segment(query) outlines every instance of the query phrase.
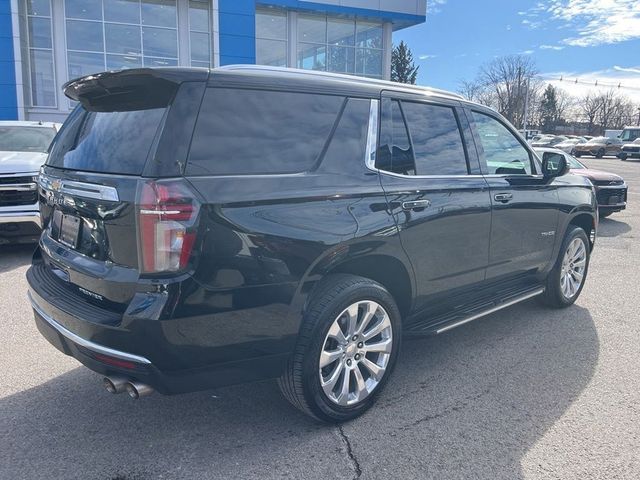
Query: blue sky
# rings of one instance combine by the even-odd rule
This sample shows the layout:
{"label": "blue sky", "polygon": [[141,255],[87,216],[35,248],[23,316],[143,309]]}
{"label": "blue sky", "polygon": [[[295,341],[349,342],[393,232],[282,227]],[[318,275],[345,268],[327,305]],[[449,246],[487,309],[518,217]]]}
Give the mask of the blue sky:
{"label": "blue sky", "polygon": [[[519,53],[532,56],[542,77],[573,94],[580,95],[596,87],[572,83],[566,80],[578,78],[581,82],[618,83],[634,89],[621,89],[621,92],[640,101],[640,0],[557,0],[537,1],[507,0],[428,0],[427,23],[394,32],[394,44],[404,40],[410,47],[420,68],[418,83],[455,91],[462,79],[474,79],[480,66],[499,56]],[[565,81],[558,81],[562,75]]]}

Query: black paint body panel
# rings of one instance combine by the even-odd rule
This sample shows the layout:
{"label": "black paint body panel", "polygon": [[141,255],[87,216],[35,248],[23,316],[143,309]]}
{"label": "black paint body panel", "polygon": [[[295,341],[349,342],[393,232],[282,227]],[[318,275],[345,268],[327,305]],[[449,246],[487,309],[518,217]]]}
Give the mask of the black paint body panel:
{"label": "black paint body panel", "polygon": [[[179,71],[171,70],[171,80],[183,83],[176,97],[190,107],[171,105],[162,133],[142,177],[71,172],[45,167],[46,175],[116,187],[121,200],[115,203],[75,198],[54,208],[82,216],[90,243],[86,250],[72,251],[49,236],[53,208],[45,198],[40,198],[44,229],[28,278],[34,302],[60,325],[91,342],[147,358],[152,363],[146,372],[133,373],[100,363],[64,338],[60,339],[36,313],[39,329],[57,347],[99,373],[120,373],[139,378],[164,393],[182,392],[281,375],[294,346],[308,300],[318,282],[335,271],[369,276],[383,283],[395,297],[407,325],[446,307],[462,305],[480,292],[487,297],[510,282],[537,283],[550,268],[568,223],[581,214],[596,222],[594,191],[587,180],[571,175],[547,181],[538,176],[523,185],[506,178],[484,177],[470,123],[462,110],[464,102],[434,93],[423,93],[398,87],[397,94],[456,106],[472,175],[454,178],[405,178],[382,173],[367,166],[365,154],[370,101],[393,93],[392,84],[246,70],[215,70],[208,77],[206,88],[229,87],[320,93],[348,98],[332,138],[344,131],[351,141],[339,150],[328,144],[317,166],[307,172],[273,175],[183,176],[197,110],[205,88],[200,74],[179,79]],[[140,180],[171,176],[187,183],[202,204],[194,253],[186,271],[174,276],[145,276],[140,274],[136,233],[135,202]],[[116,315],[103,323],[86,318],[87,308],[106,308]],[[515,201],[508,208],[494,204],[493,191],[513,190]],[[402,203],[427,198],[432,204],[423,210],[406,211]],[[56,295],[44,285],[37,269],[51,269]],[[79,288],[99,296],[90,297]],[[74,301],[88,307],[73,307]]]}

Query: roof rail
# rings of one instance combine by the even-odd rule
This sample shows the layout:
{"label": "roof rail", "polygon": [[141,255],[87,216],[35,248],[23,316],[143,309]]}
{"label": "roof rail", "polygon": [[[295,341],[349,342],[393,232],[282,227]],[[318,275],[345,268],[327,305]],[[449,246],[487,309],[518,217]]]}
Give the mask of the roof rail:
{"label": "roof rail", "polygon": [[434,88],[388,81],[352,75],[327,72],[321,71],[259,65],[238,64],[236,65],[229,65],[215,68],[214,70],[242,71],[270,72],[277,73],[284,73],[292,75],[314,77],[321,77],[329,79],[357,82],[385,87],[396,88],[401,88],[419,93],[429,93],[456,98],[456,99],[465,100],[462,95],[448,91]]}

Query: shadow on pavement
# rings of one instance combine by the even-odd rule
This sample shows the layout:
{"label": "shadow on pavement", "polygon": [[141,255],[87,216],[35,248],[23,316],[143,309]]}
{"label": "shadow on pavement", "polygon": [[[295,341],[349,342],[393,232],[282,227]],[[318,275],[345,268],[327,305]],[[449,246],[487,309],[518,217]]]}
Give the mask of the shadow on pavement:
{"label": "shadow on pavement", "polygon": [[6,272],[22,266],[28,265],[31,261],[32,255],[37,245],[26,244],[24,245],[0,245],[0,273]]}
{"label": "shadow on pavement", "polygon": [[626,223],[607,217],[609,218],[601,218],[598,228],[598,236],[607,237],[614,237],[622,235],[627,233],[632,230],[632,227]]}
{"label": "shadow on pavement", "polygon": [[341,428],[319,425],[298,413],[283,400],[272,381],[168,398],[155,394],[135,403],[124,395],[113,396],[101,390],[100,377],[83,368],[74,369],[34,388],[0,399],[0,431],[4,461],[0,462],[0,478],[128,479],[167,478],[350,478],[359,467],[363,478],[523,478],[520,460],[573,403],[592,377],[598,357],[599,342],[590,312],[577,306],[561,311],[545,310],[530,301],[439,336],[406,341],[392,381],[371,412]]}

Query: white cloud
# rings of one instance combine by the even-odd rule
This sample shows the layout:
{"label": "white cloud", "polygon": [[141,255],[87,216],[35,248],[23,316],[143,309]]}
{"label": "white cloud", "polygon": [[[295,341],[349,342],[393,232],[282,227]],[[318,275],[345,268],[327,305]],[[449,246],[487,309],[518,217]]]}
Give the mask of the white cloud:
{"label": "white cloud", "polygon": [[564,90],[573,95],[578,96],[583,96],[589,93],[600,93],[608,91],[612,89],[630,98],[634,101],[640,104],[640,64],[639,66],[627,67],[615,66],[611,68],[597,71],[577,73],[578,72],[553,72],[539,75],[544,81]]}
{"label": "white cloud", "polygon": [[448,0],[427,0],[427,15],[437,14],[441,11],[441,7],[445,4],[446,4]]}
{"label": "white cloud", "polygon": [[534,53],[534,50],[526,50],[519,53],[522,55],[530,55]]}
{"label": "white cloud", "polygon": [[562,50],[566,47],[563,46],[551,45],[540,45],[539,48],[543,50],[555,50],[557,51]]}
{"label": "white cloud", "polygon": [[417,57],[421,60],[425,60],[435,58],[437,57],[437,55],[431,54],[422,54]]}
{"label": "white cloud", "polygon": [[569,46],[587,47],[605,44],[612,44],[634,39],[640,38],[640,1],[636,0],[549,0],[542,8],[540,3],[530,10],[528,16],[540,16],[545,13],[549,15],[552,20],[562,22],[563,26],[571,28],[575,31],[575,35],[565,38],[562,43]]}

